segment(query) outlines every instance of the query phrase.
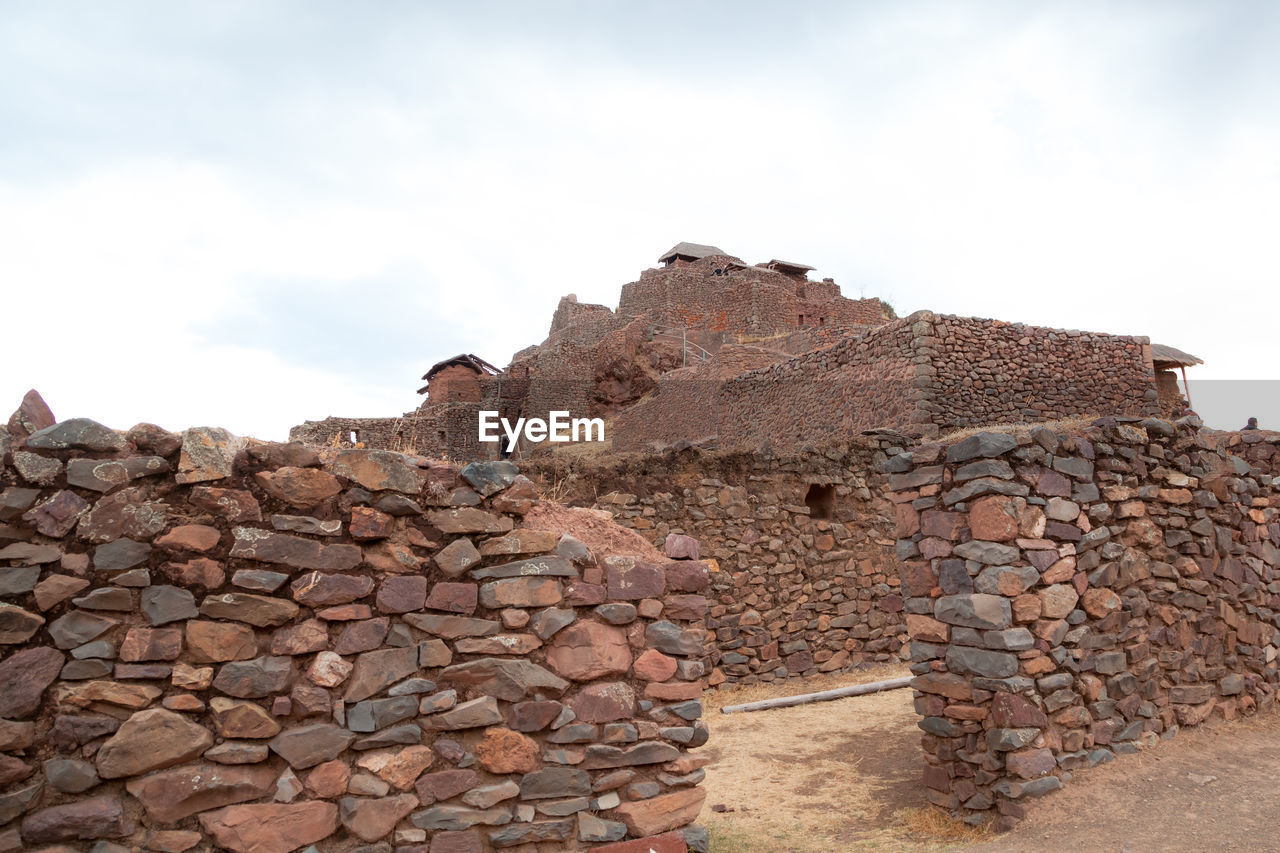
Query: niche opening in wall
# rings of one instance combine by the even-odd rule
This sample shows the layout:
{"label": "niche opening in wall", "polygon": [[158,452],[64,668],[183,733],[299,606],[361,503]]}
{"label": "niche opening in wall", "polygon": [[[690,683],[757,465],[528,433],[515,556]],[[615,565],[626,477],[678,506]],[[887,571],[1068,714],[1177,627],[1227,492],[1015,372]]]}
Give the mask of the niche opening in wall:
{"label": "niche opening in wall", "polygon": [[805,496],[805,505],[810,509],[810,517],[814,519],[830,520],[833,516],[833,512],[835,500],[835,486],[831,485],[811,484]]}

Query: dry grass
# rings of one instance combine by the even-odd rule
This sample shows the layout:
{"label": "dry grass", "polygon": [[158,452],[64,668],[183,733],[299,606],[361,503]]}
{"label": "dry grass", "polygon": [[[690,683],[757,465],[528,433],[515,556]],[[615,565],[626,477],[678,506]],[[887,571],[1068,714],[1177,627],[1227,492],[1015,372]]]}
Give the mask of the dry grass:
{"label": "dry grass", "polygon": [[920,783],[919,732],[909,690],[893,690],[870,695],[759,712],[722,715],[718,710],[726,705],[817,691],[908,674],[899,666],[884,666],[860,672],[720,691],[706,698],[712,738],[707,748],[714,759],[707,769],[708,801],[701,818],[712,834],[712,853],[826,853],[849,850],[932,851],[978,838],[981,833],[950,820],[944,813],[927,806]]}
{"label": "dry grass", "polygon": [[1027,437],[1036,428],[1045,427],[1059,433],[1082,429],[1088,426],[1100,416],[1088,415],[1073,418],[1049,421],[1028,423],[997,423],[964,428],[942,435],[931,443],[948,444],[970,436],[985,432],[1006,433],[1019,437]]}

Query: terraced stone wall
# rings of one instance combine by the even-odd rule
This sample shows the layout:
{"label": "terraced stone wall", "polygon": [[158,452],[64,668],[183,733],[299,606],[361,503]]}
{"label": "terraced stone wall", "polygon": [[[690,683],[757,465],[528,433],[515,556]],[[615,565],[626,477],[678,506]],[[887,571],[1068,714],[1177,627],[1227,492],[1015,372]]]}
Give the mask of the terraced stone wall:
{"label": "terraced stone wall", "polygon": [[1276,697],[1280,576],[1280,483],[1235,453],[1251,447],[1230,434],[1201,432],[1196,418],[1180,421],[1103,419],[1079,433],[1061,434],[1039,427],[1023,437],[984,432],[947,446],[925,445],[889,460],[912,663],[925,758],[924,782],[932,802],[980,822],[995,812],[1003,825],[1022,817],[1027,801],[1057,789],[1079,771],[1155,747],[1180,729],[1216,717],[1230,719],[1272,706]]}
{"label": "terraced stone wall", "polygon": [[[631,528],[670,555],[702,556],[713,566],[708,626],[716,639],[709,653],[710,684],[753,684],[825,672],[838,672],[898,659],[906,638],[894,536],[893,506],[885,498],[884,463],[910,440],[888,432],[838,444],[786,454],[709,452],[695,449],[652,456],[615,457],[586,467],[546,460],[536,462],[526,470],[545,487],[565,494],[565,501],[609,511],[618,524]],[[831,503],[824,508],[815,497],[828,492]]]}
{"label": "terraced stone wall", "polygon": [[[705,835],[691,825],[704,802],[701,706],[708,572],[703,562],[614,557],[593,538],[523,523],[535,503],[532,484],[507,463],[474,464],[461,469],[385,451],[321,449],[247,442],[214,428],[174,435],[144,424],[121,434],[84,418],[57,423],[29,398],[0,441],[0,851],[157,851],[473,853],[495,850],[705,850]],[[608,524],[609,535],[632,535]]]}

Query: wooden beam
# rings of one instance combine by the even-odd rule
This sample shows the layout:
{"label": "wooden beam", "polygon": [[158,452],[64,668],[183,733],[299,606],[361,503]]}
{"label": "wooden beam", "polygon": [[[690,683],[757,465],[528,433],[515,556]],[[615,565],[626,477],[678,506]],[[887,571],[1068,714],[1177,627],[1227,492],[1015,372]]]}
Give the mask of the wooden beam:
{"label": "wooden beam", "polygon": [[839,688],[819,692],[759,701],[723,707],[720,712],[725,714],[773,709],[831,700],[908,687],[913,679],[913,675],[898,678]]}

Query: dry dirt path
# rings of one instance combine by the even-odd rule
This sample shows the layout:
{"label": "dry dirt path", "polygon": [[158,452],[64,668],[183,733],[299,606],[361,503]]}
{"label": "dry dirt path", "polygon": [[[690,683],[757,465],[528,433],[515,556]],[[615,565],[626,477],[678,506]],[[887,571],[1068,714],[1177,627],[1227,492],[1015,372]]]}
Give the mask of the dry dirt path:
{"label": "dry dirt path", "polygon": [[1275,814],[1280,814],[1280,713],[1186,731],[1155,749],[1081,773],[1061,791],[1034,803],[1027,819],[1008,835],[981,837],[943,819],[939,811],[927,807],[919,785],[919,735],[909,689],[751,714],[720,715],[722,705],[892,677],[903,673],[888,669],[710,696],[707,717],[711,730],[706,805],[700,819],[712,832],[712,853],[842,853],[846,851],[962,851],[966,853],[1057,850],[1114,853],[1280,850]]}

